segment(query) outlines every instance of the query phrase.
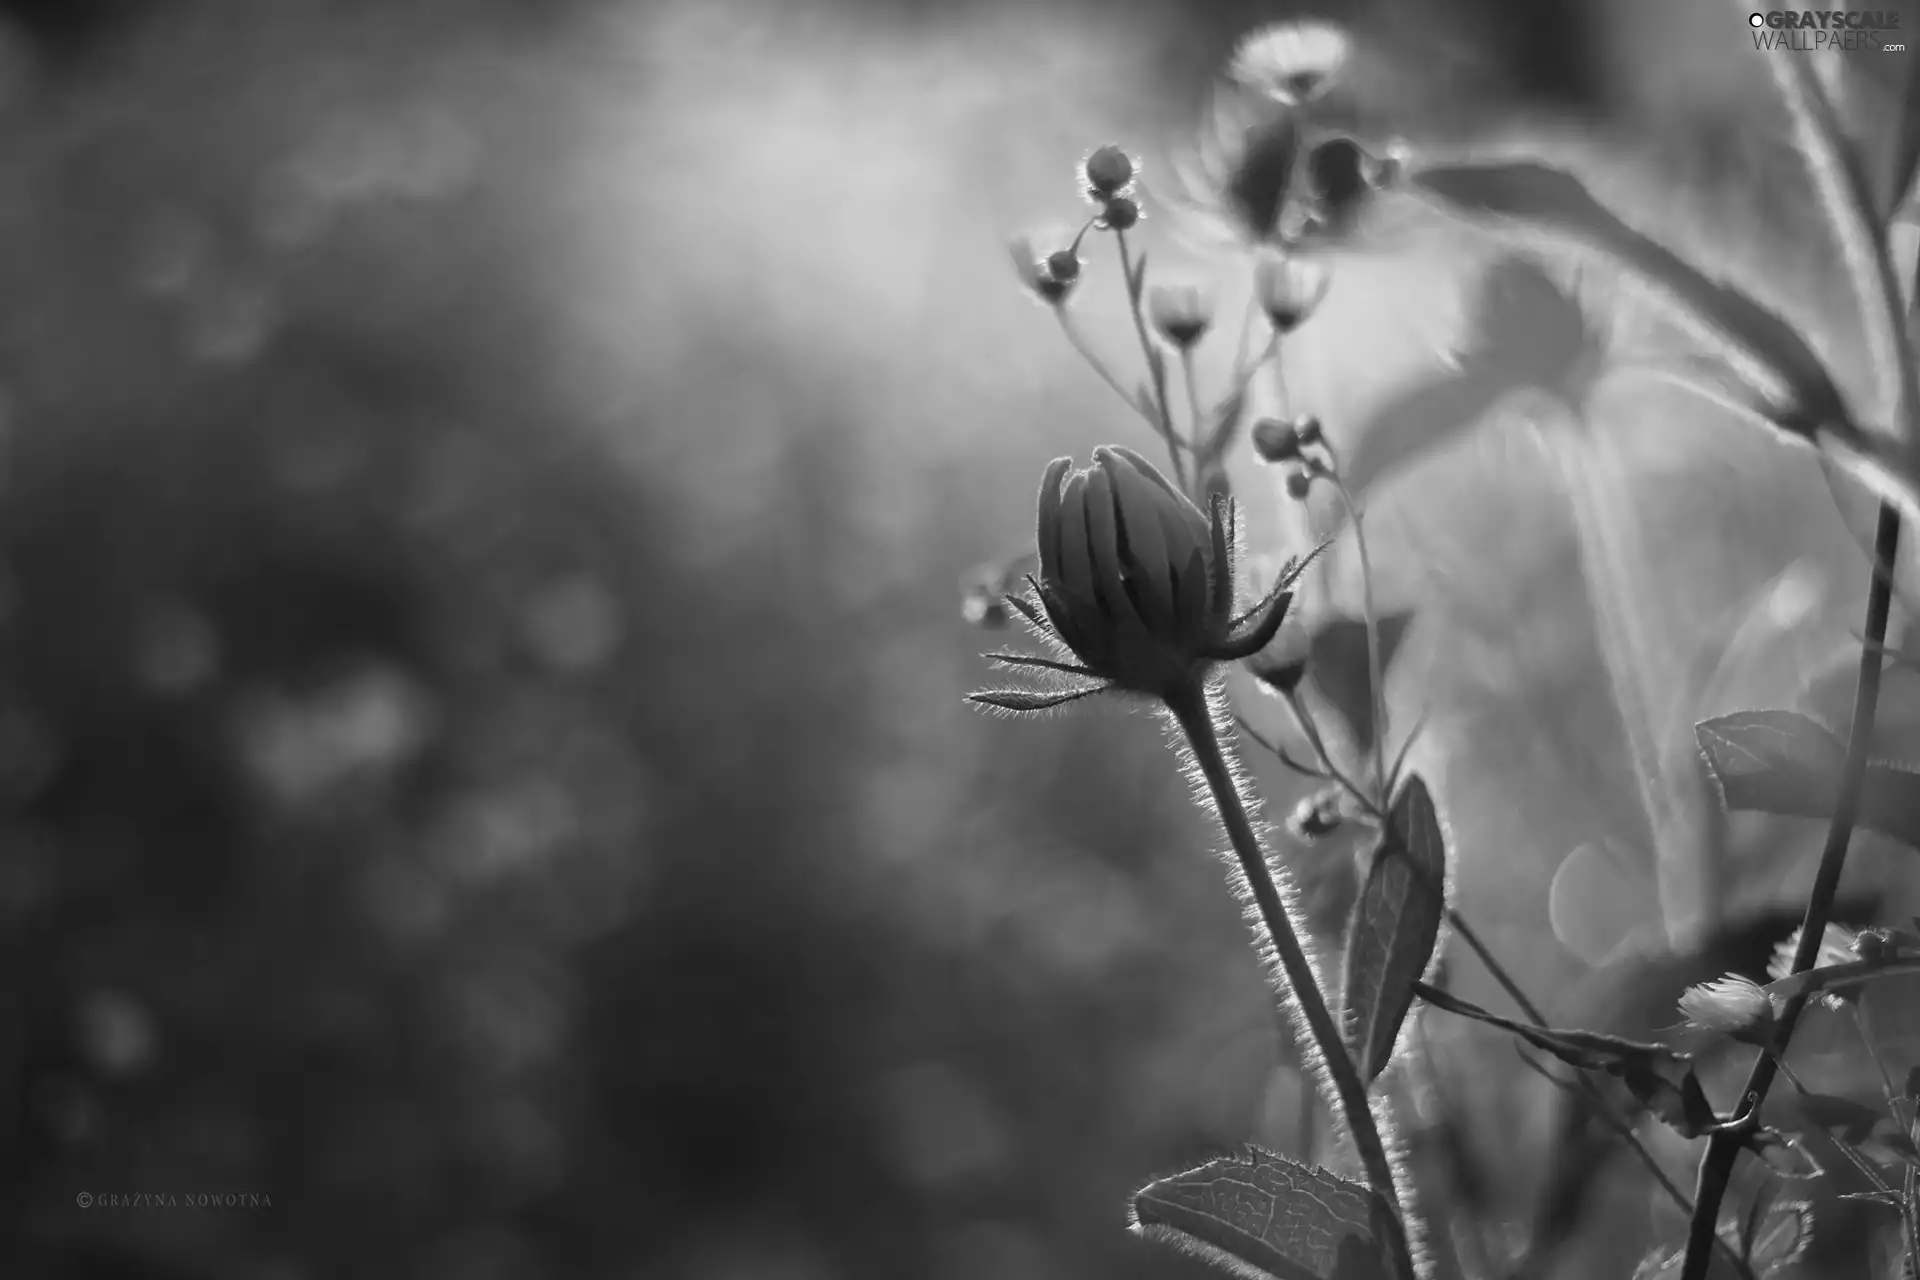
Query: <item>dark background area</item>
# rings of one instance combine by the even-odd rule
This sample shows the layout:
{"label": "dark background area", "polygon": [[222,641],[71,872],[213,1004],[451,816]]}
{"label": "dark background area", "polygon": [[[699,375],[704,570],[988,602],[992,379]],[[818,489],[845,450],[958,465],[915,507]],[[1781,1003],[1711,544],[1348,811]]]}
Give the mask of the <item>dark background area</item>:
{"label": "dark background area", "polygon": [[[15,1277],[793,1280],[1201,1276],[1200,1266],[1124,1233],[1126,1196],[1146,1178],[1253,1140],[1293,1149],[1299,1087],[1199,819],[1150,720],[1118,710],[1013,726],[962,709],[992,638],[958,619],[966,575],[1029,536],[1032,485],[1047,457],[1134,434],[1005,272],[1004,234],[1073,202],[1071,164],[1096,141],[1175,136],[1240,32],[1285,13],[1263,5],[660,5],[580,0],[234,4],[19,0],[0,7],[0,1097],[0,1276]],[[1556,937],[1547,898],[1567,851],[1615,835],[1634,870],[1597,914],[1646,918],[1646,876],[1563,513],[1523,448],[1497,430],[1468,435],[1380,483],[1383,597],[1416,617],[1398,688],[1433,715],[1419,762],[1450,800],[1464,905],[1552,1008],[1617,1023],[1669,1021],[1675,973],[1606,1013],[1608,933]],[[1648,420],[1635,451],[1654,559],[1647,589],[1687,670],[1735,607],[1804,555],[1841,639],[1865,577],[1811,467]],[[1726,104],[1631,12],[1575,2],[1406,4],[1337,12],[1478,71],[1483,110],[1622,117],[1698,91],[1703,151]],[[1460,263],[1445,255],[1345,274],[1300,386],[1355,421],[1430,354]],[[1551,1130],[1550,1093],[1470,1034],[1437,1045],[1491,1179],[1489,1211],[1521,1218]],[[1575,1261],[1625,1275],[1657,1223],[1629,1175]],[[1799,831],[1724,904],[1740,921],[1794,897]],[[1729,699],[1795,695],[1809,659],[1776,647]],[[1895,881],[1899,852],[1865,847],[1857,873],[1868,900]],[[222,1208],[77,1202],[137,1195],[242,1197]],[[1338,846],[1302,875],[1339,884]]]}

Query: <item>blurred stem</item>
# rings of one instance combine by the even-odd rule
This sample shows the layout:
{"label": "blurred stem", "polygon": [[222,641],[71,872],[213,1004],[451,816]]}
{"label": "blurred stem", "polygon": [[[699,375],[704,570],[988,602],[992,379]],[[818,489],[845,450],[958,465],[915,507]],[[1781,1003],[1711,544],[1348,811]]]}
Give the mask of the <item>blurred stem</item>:
{"label": "blurred stem", "polygon": [[[1065,304],[1056,304],[1053,309],[1064,334],[1077,353],[1114,391],[1134,412],[1141,415],[1156,432],[1160,432],[1160,425],[1135,396],[1127,391],[1111,368],[1093,348]],[[1170,440],[1169,447],[1174,447]]]}
{"label": "blurred stem", "polygon": [[[1862,1002],[1864,993],[1846,1002],[1852,1015],[1852,1020],[1864,1045],[1880,1076],[1886,1101],[1891,1109],[1900,1095],[1871,1032]],[[1901,1120],[1896,1110],[1893,1117],[1897,1123]]]}
{"label": "blurred stem", "polygon": [[1330,462],[1329,475],[1354,530],[1362,580],[1363,605],[1371,697],[1372,733],[1375,780],[1383,805],[1391,803],[1386,768],[1386,737],[1388,729],[1377,610],[1375,606],[1370,558],[1361,514],[1338,471],[1338,459],[1331,445],[1326,444]]}
{"label": "blurred stem", "polygon": [[[1196,474],[1194,478],[1197,489],[1205,477],[1197,473],[1202,469],[1217,460],[1210,456],[1212,449],[1203,447],[1210,443],[1210,433],[1204,429],[1206,420],[1201,403],[1192,344],[1180,350],[1183,378],[1186,387],[1190,420],[1190,440],[1203,446],[1202,452],[1195,457]],[[1204,509],[1207,504],[1207,494],[1197,491],[1193,496]],[[1176,454],[1176,466],[1180,463]]]}
{"label": "blurred stem", "polygon": [[[1817,960],[1849,847],[1873,732],[1882,665],[1879,649],[1884,643],[1891,600],[1891,578],[1899,547],[1900,517],[1896,508],[1883,501],[1879,510],[1865,628],[1868,643],[1862,646],[1846,757],[1834,811],[1801,928],[1800,940],[1790,972],[1797,974],[1812,968]],[[1738,1155],[1745,1146],[1750,1124],[1737,1124],[1713,1135],[1700,1163],[1686,1255],[1680,1280],[1705,1280],[1719,1212]],[[1772,1052],[1758,1055],[1742,1093],[1741,1119],[1754,1123],[1775,1077],[1779,1053],[1784,1053],[1809,996],[1803,992],[1789,999],[1777,1020]]]}
{"label": "blurred stem", "polygon": [[1157,426],[1172,456],[1178,486],[1184,491],[1189,485],[1182,448],[1183,442],[1173,426],[1167,383],[1165,359],[1149,335],[1143,306],[1144,272],[1137,273],[1126,233],[1116,227],[1113,233],[1117,243],[1131,315],[1137,337],[1146,360],[1152,385],[1153,406],[1158,416]]}
{"label": "blurred stem", "polygon": [[1392,1213],[1398,1236],[1391,1243],[1401,1275],[1414,1276],[1396,1184],[1371,1107],[1367,1089],[1333,1019],[1248,812],[1225,746],[1217,729],[1208,689],[1196,682],[1167,698],[1167,707],[1188,742],[1196,764],[1214,800],[1217,815],[1231,843],[1294,1002],[1326,1070],[1371,1189]]}
{"label": "blurred stem", "polygon": [[[1656,708],[1665,705],[1650,685],[1650,674],[1668,665],[1669,655],[1648,631],[1632,510],[1634,491],[1631,473],[1613,433],[1595,430],[1577,405],[1559,404],[1535,418],[1535,429],[1568,504],[1596,634],[1652,843],[1662,910],[1670,942],[1687,944],[1717,905],[1718,860],[1704,815],[1705,799],[1697,781],[1690,789],[1667,765],[1664,736],[1656,729]],[[1692,755],[1687,756],[1688,778],[1698,779]]]}
{"label": "blurred stem", "polygon": [[[1583,1073],[1574,1086],[1592,1110],[1623,1142],[1683,1215],[1692,1215],[1694,1204],[1658,1163],[1627,1121],[1620,1117],[1610,1098]],[[1528,1021],[1543,1029],[1550,1027],[1542,1012],[1453,904],[1446,907],[1448,925],[1475,955]],[[1295,721],[1320,764],[1362,807],[1364,812],[1384,826],[1387,820],[1385,812],[1335,767],[1311,716],[1295,691],[1283,696]],[[1292,766],[1291,758],[1255,733],[1254,738]]]}

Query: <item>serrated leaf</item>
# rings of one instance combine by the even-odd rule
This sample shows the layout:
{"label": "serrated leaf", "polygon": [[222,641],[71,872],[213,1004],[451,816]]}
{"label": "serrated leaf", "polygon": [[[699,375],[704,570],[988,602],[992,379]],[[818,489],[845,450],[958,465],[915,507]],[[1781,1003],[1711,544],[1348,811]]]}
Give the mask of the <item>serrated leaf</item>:
{"label": "serrated leaf", "polygon": [[1242,1274],[1285,1280],[1412,1280],[1396,1262],[1399,1225],[1391,1209],[1368,1188],[1320,1168],[1307,1166],[1259,1149],[1250,1149],[1247,1159],[1224,1157],[1146,1185],[1133,1198],[1135,1229],[1144,1236],[1179,1247]]}
{"label": "serrated leaf", "polygon": [[1343,1031],[1348,1051],[1359,1066],[1364,1080],[1370,1084],[1388,1066],[1414,996],[1414,984],[1424,976],[1431,962],[1445,908],[1447,849],[1438,816],[1425,783],[1416,774],[1409,777],[1392,806],[1349,920],[1343,974]]}

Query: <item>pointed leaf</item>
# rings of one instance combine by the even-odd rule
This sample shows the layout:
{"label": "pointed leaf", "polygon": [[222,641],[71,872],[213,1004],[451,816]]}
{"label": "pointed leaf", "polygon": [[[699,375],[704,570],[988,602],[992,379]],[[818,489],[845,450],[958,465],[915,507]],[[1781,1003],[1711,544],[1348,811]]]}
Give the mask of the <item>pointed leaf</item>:
{"label": "pointed leaf", "polygon": [[1806,716],[1788,711],[1772,710],[1737,713],[1699,723],[1695,728],[1696,739],[1728,810],[1756,810],[1800,816],[1823,817],[1830,815],[1845,757],[1845,746],[1821,724]]}
{"label": "pointed leaf", "polygon": [[1017,714],[1031,714],[1045,711],[1065,705],[1103,691],[1108,687],[1105,683],[1061,690],[1045,691],[1010,689],[982,690],[968,695],[968,701],[991,709]]}
{"label": "pointed leaf", "polygon": [[1444,833],[1427,787],[1417,775],[1410,776],[1393,805],[1370,862],[1368,875],[1349,920],[1343,977],[1345,1042],[1365,1081],[1370,1083],[1388,1066],[1413,998],[1413,984],[1424,976],[1432,960],[1445,907],[1447,856]]}
{"label": "pointed leaf", "polygon": [[[1831,816],[1846,753],[1841,741],[1812,718],[1790,711],[1770,710],[1738,713],[1697,724],[1696,737],[1729,811],[1752,810],[1784,816],[1823,819]],[[1890,762],[1869,764],[1863,779],[1856,824],[1920,849],[1920,771]]]}
{"label": "pointed leaf", "polygon": [[1393,1244],[1400,1230],[1392,1210],[1365,1186],[1256,1148],[1244,1160],[1226,1156],[1146,1185],[1133,1198],[1135,1229],[1146,1238],[1161,1240],[1242,1274],[1285,1280],[1413,1280],[1396,1265]]}
{"label": "pointed leaf", "polygon": [[1662,1045],[1634,1041],[1601,1033],[1533,1027],[1492,1013],[1476,1005],[1421,982],[1415,984],[1415,993],[1427,1002],[1445,1010],[1505,1029],[1571,1066],[1586,1070],[1617,1072],[1631,1068],[1682,1066],[1690,1061],[1689,1056]]}
{"label": "pointed leaf", "polygon": [[1860,986],[1879,979],[1912,975],[1920,970],[1920,956],[1903,956],[1888,960],[1860,961],[1814,968],[1767,984],[1764,990],[1777,1001],[1813,995],[1823,991]]}

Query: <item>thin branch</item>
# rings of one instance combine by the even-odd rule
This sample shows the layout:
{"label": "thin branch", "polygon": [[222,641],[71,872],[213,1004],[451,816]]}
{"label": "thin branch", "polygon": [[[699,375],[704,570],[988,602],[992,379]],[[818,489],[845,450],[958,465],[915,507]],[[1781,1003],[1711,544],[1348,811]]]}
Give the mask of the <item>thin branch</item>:
{"label": "thin branch", "polygon": [[[1857,815],[1875,717],[1882,665],[1879,649],[1884,644],[1891,599],[1889,568],[1896,562],[1900,530],[1899,512],[1885,501],[1880,505],[1874,552],[1876,566],[1868,596],[1865,633],[1869,643],[1862,647],[1844,770],[1832,818],[1803,921],[1791,973],[1798,974],[1814,967],[1831,913]],[[1743,1126],[1711,1137],[1699,1167],[1682,1280],[1705,1280],[1720,1207],[1746,1135]],[[1743,1090],[1739,1119],[1755,1119],[1775,1078],[1780,1053],[1784,1053],[1809,996],[1803,993],[1788,999],[1777,1021],[1772,1052],[1758,1055]]]}

